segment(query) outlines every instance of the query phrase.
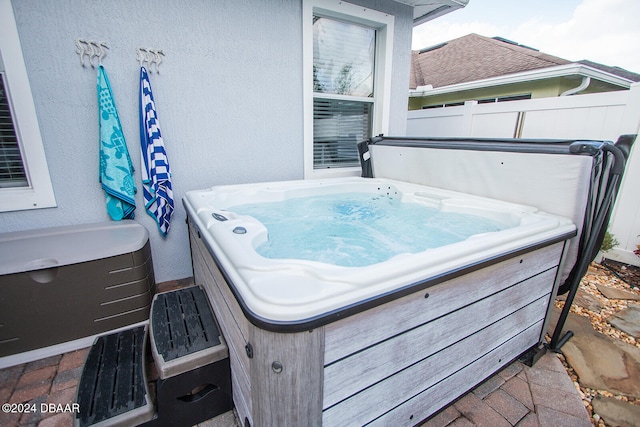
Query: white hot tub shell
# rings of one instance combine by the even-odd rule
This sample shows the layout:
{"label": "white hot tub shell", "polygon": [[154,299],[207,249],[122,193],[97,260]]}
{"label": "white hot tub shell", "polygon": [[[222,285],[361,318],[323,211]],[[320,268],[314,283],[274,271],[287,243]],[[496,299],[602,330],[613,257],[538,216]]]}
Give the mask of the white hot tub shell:
{"label": "white hot tub shell", "polygon": [[[205,239],[217,255],[249,310],[267,322],[298,323],[319,317],[357,303],[439,275],[525,248],[535,246],[575,232],[575,227],[569,219],[540,212],[536,208],[408,183],[383,179],[341,178],[325,181],[301,181],[216,187],[213,189],[189,192],[186,202],[190,212],[194,212],[205,235]],[[328,195],[345,193],[382,194],[400,198],[403,203],[416,203],[447,212],[468,213],[509,223],[508,229],[472,237],[460,242],[412,254],[401,254],[386,261],[364,267],[346,267],[296,259],[268,259],[258,254],[254,248],[268,238],[268,231],[262,223],[250,216],[235,214],[233,206],[249,203],[258,204],[313,195]],[[233,231],[243,229],[242,235]]]}
{"label": "white hot tub shell", "polygon": [[[543,340],[546,321],[559,279],[558,268],[564,253],[565,241],[576,235],[576,226],[566,218],[541,212],[536,208],[389,179],[341,178],[318,181],[301,181],[223,186],[189,192],[184,200],[189,220],[195,280],[207,290],[230,350],[234,401],[242,421],[255,425],[413,425],[432,414]],[[408,203],[418,203],[448,211],[470,213],[509,222],[509,229],[473,236],[464,241],[416,253],[398,255],[384,262],[364,267],[343,267],[311,261],[263,258],[254,249],[269,233],[258,220],[232,211],[236,204],[265,202],[322,194],[348,193],[391,193]],[[240,226],[246,233],[233,233]]]}

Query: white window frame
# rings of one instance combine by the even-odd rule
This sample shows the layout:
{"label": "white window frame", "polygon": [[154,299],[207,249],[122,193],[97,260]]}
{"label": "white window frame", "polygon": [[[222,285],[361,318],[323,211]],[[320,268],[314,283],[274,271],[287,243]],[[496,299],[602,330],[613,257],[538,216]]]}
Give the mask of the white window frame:
{"label": "white window frame", "polygon": [[0,64],[3,68],[9,103],[13,118],[14,127],[19,143],[23,162],[28,181],[28,187],[8,188],[0,188],[0,212],[55,207],[56,203],[42,141],[41,135],[23,56],[14,15],[11,0],[0,0]]}
{"label": "white window frame", "polygon": [[352,167],[321,169],[314,169],[313,152],[313,16],[318,15],[356,23],[376,29],[376,52],[374,70],[374,102],[372,122],[372,135],[388,134],[390,111],[391,79],[393,48],[393,39],[395,16],[386,13],[338,0],[303,0],[303,92],[304,114],[304,179],[349,176],[358,176],[361,172],[360,167]]}

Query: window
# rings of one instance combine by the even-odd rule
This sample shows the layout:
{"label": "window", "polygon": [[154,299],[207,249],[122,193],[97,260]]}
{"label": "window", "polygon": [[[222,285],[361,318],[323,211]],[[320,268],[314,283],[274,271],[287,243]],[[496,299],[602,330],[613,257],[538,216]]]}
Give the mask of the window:
{"label": "window", "polygon": [[390,89],[391,52],[394,16],[339,1],[329,0],[307,0],[304,4],[304,31],[305,155],[305,177],[315,177],[359,174],[360,168],[357,147],[357,143],[379,133],[387,133],[389,117],[388,101]]}
{"label": "window", "polygon": [[519,95],[513,95],[498,97],[496,98],[478,99],[478,104],[483,104],[501,102],[505,102],[521,100],[526,100],[531,99],[531,94],[521,94]]}
{"label": "window", "polygon": [[6,89],[4,72],[0,71],[0,188],[23,187],[28,186],[25,170],[19,145],[14,126],[10,107]]}
{"label": "window", "polygon": [[325,168],[359,166],[357,143],[371,136],[371,119],[374,90],[373,84],[375,49],[375,29],[329,18],[313,16],[313,44],[314,136],[313,153],[314,169]]}
{"label": "window", "polygon": [[463,106],[465,104],[464,100],[459,102],[454,102],[442,104],[436,104],[432,105],[422,106],[422,109],[431,109],[449,107],[459,106]]}
{"label": "window", "polygon": [[[478,104],[487,104],[499,102],[505,102],[521,100],[526,100],[531,99],[531,93],[527,94],[511,95],[506,96],[489,98],[478,99],[476,100]],[[458,102],[453,102],[442,104],[443,103],[437,104],[425,105],[420,108],[424,109],[433,109],[438,108],[460,106],[465,105],[465,101],[460,101]]]}
{"label": "window", "polygon": [[0,0],[0,212],[28,209],[51,207],[56,205],[34,106],[12,8],[10,0]]}

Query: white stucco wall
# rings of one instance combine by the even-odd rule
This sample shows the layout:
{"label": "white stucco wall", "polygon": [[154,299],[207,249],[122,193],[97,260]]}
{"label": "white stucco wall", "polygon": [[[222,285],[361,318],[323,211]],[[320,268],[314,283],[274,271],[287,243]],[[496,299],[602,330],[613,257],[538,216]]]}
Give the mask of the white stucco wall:
{"label": "white stucco wall", "polygon": [[[150,231],[156,278],[158,282],[191,276],[192,272],[184,210],[181,201],[186,191],[222,184],[297,179],[303,178],[302,33],[302,9],[300,0],[210,1],[206,0],[172,1],[166,0],[13,0],[13,7],[57,203],[56,208],[0,213],[0,232],[109,220],[98,178],[98,133],[95,69],[81,66],[74,42],[79,38],[107,42],[109,49],[103,63],[109,76],[132,161],[138,170],[140,161],[138,111],[139,67],[135,51],[138,47],[162,49],[166,55],[158,73],[150,75],[162,131],[173,174],[173,185],[176,207],[169,236],[164,240],[157,231],[155,223],[144,211],[139,170],[135,176],[138,187],[136,219]],[[411,36],[411,8],[391,1],[357,0],[356,3],[396,15],[392,101],[391,134],[404,134],[406,123],[406,93],[408,85]]]}

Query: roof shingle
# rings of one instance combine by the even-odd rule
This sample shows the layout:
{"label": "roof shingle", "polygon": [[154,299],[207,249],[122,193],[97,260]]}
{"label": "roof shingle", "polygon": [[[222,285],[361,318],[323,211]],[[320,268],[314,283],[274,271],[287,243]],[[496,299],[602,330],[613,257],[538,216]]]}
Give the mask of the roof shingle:
{"label": "roof shingle", "polygon": [[526,71],[571,63],[570,61],[557,57],[502,39],[489,38],[476,34],[470,34],[439,45],[419,51],[412,51],[410,86],[414,90],[417,86],[432,85],[434,88]]}

